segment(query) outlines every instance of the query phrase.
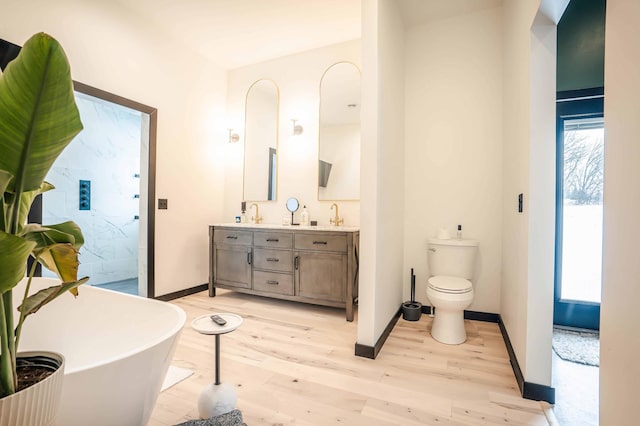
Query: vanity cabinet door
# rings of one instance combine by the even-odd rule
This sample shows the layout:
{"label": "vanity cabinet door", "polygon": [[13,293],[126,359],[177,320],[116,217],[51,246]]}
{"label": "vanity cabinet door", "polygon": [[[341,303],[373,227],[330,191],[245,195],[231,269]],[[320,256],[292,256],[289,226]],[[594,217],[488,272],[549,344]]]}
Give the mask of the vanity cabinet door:
{"label": "vanity cabinet door", "polygon": [[215,244],[213,247],[213,262],[214,268],[213,275],[214,283],[229,286],[243,288],[251,288],[252,254],[252,248],[247,246],[240,246]]}
{"label": "vanity cabinet door", "polygon": [[295,287],[296,295],[302,297],[341,303],[345,302],[345,294],[347,274],[347,258],[346,254],[299,251],[295,253],[294,263],[295,277]]}

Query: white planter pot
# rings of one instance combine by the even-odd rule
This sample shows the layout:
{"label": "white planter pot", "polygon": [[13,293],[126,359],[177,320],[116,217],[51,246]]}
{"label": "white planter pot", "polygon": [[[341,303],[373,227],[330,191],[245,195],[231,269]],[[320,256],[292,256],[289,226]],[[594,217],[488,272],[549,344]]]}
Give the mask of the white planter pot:
{"label": "white planter pot", "polygon": [[0,426],[45,426],[54,425],[56,418],[61,397],[64,374],[64,357],[57,353],[45,351],[34,351],[18,353],[19,358],[34,356],[44,356],[52,359],[59,363],[60,367],[52,374],[40,382],[7,397],[0,399]]}

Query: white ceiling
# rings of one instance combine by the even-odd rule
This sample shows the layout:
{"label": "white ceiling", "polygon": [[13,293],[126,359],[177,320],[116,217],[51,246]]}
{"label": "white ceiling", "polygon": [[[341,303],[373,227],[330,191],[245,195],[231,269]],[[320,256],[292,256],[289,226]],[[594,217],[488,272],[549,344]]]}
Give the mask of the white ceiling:
{"label": "white ceiling", "polygon": [[359,38],[361,37],[361,0],[151,0],[115,0],[130,13],[136,15],[141,23],[179,41],[225,68],[230,69],[264,61],[270,59]]}
{"label": "white ceiling", "polygon": [[[361,38],[361,0],[135,0],[115,0],[128,14],[135,16],[140,25],[149,28],[181,43],[226,69],[231,69],[303,51]],[[480,10],[499,6],[503,0],[396,0],[405,26],[410,27]]]}
{"label": "white ceiling", "polygon": [[444,20],[459,15],[467,14],[500,6],[504,0],[396,0],[399,6],[400,11],[405,27],[409,27],[427,24],[439,20]]}

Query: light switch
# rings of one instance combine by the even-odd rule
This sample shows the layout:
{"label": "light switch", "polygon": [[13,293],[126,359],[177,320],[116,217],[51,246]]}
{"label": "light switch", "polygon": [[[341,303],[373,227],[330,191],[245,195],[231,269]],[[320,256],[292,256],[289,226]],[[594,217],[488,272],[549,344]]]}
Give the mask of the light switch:
{"label": "light switch", "polygon": [[521,192],[518,196],[518,212],[522,213],[523,211],[523,195]]}

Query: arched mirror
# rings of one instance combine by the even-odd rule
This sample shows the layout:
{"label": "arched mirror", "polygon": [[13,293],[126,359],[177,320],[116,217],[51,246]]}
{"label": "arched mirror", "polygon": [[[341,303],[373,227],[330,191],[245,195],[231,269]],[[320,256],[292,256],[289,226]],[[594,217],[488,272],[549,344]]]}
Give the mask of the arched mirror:
{"label": "arched mirror", "polygon": [[251,85],[246,95],[244,161],[243,200],[248,201],[272,201],[277,199],[277,155],[279,96],[278,88],[272,80],[259,80]]}
{"label": "arched mirror", "polygon": [[342,62],[333,65],[326,70],[321,80],[320,87],[319,145],[318,172],[318,200],[358,200],[360,196],[360,107],[361,93],[360,70],[352,63]]}

